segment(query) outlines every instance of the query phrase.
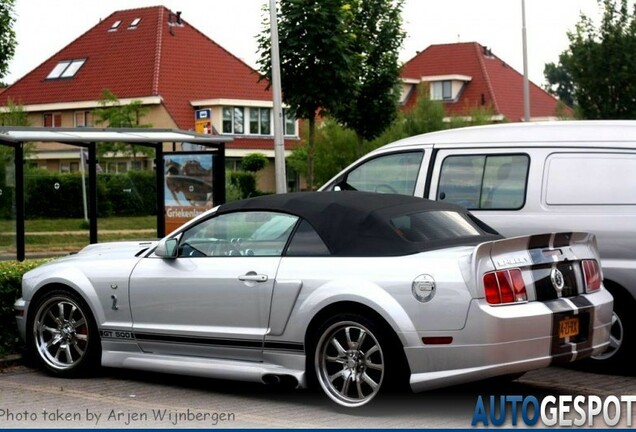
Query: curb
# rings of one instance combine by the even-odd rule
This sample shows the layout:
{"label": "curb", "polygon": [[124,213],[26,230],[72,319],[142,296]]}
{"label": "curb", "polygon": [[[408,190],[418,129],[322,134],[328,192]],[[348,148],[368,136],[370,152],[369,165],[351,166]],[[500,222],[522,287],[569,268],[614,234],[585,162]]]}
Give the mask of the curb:
{"label": "curb", "polygon": [[23,356],[20,354],[12,354],[1,357],[0,358],[0,371],[7,368],[21,364],[22,364]]}

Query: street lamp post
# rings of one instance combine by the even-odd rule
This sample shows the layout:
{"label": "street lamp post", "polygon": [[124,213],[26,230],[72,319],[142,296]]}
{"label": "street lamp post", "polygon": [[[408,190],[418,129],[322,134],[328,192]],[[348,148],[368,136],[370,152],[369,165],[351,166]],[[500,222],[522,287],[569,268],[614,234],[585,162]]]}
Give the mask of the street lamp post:
{"label": "street lamp post", "polygon": [[524,115],[524,121],[529,123],[530,119],[530,112],[529,89],[528,70],[527,47],[526,25],[525,6],[525,0],[521,0],[522,12],[522,32],[523,54],[523,68],[524,72],[523,89]]}
{"label": "street lamp post", "polygon": [[270,0],[269,4],[270,12],[271,42],[272,78],[273,104],[274,111],[273,118],[275,161],[275,174],[276,194],[286,193],[287,189],[286,180],[285,159],[284,138],[283,129],[284,125],[282,107],[282,97],[280,63],[279,47],[278,40],[277,15],[276,0]]}

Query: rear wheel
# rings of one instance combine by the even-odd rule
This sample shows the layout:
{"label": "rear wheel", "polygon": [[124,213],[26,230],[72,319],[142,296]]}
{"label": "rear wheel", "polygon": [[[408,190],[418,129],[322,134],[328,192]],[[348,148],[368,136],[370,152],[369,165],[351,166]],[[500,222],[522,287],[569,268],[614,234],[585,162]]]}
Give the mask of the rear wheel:
{"label": "rear wheel", "polygon": [[318,382],[327,396],[335,402],[345,407],[356,407],[364,405],[372,400],[383,388],[387,387],[387,382],[390,378],[389,370],[393,363],[394,353],[389,352],[390,345],[388,338],[379,326],[372,321],[362,316],[355,314],[342,314],[329,319],[317,332],[318,338],[315,346],[314,361],[315,374]]}
{"label": "rear wheel", "polygon": [[36,302],[31,323],[31,348],[39,363],[48,371],[54,375],[63,376],[75,376],[86,372],[89,367],[97,365],[101,351],[100,342],[94,319],[86,303],[76,294],[63,290],[54,290]]}

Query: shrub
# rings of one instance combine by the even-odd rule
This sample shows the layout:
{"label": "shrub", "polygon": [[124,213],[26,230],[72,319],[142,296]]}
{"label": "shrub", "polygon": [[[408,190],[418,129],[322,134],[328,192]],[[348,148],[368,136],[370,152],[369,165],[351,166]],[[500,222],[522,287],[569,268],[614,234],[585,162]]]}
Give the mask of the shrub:
{"label": "shrub", "polygon": [[19,342],[14,310],[14,304],[21,294],[21,283],[22,275],[28,271],[46,262],[48,260],[30,260],[25,262],[7,261],[0,261],[0,355],[16,352]]}
{"label": "shrub", "polygon": [[238,171],[230,172],[230,184],[238,188],[240,192],[240,198],[247,198],[253,196],[256,191],[256,178],[254,174],[250,172]]}
{"label": "shrub", "polygon": [[268,162],[267,158],[264,154],[260,153],[253,153],[245,156],[241,161],[241,169],[245,171],[255,173],[261,170],[267,166]]}

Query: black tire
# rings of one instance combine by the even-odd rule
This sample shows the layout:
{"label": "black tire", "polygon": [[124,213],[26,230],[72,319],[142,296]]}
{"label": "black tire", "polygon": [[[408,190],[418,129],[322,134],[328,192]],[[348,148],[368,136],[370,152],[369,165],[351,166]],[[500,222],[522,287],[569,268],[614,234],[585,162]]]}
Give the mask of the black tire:
{"label": "black tire", "polygon": [[630,366],[630,362],[634,357],[634,352],[636,349],[636,321],[630,314],[630,309],[633,309],[635,302],[631,297],[616,289],[610,290],[614,297],[614,313],[612,319],[612,326],[610,330],[610,346],[604,352],[583,360],[574,362],[571,366],[576,369],[596,373],[633,376],[635,373],[633,367]]}
{"label": "black tire", "polygon": [[55,289],[37,300],[29,316],[27,331],[29,335],[29,349],[36,360],[47,372],[55,376],[68,377],[83,376],[99,365],[101,354],[101,344],[94,317],[85,301],[77,294],[67,290]]}
{"label": "black tire", "polygon": [[331,400],[344,407],[350,408],[365,405],[389,387],[393,388],[404,370],[399,361],[404,357],[403,348],[391,338],[383,328],[374,321],[356,313],[343,313],[330,318],[319,328],[314,337],[312,351],[308,360],[312,360],[313,378],[317,381],[324,392]]}

